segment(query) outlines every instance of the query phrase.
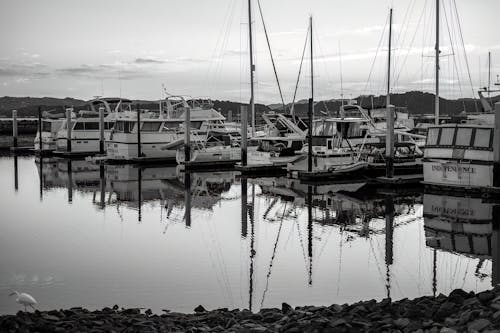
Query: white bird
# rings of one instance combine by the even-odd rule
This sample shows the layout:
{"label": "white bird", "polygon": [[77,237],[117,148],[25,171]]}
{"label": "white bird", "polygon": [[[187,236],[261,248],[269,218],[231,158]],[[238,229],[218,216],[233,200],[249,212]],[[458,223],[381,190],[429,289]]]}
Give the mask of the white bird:
{"label": "white bird", "polygon": [[35,309],[34,305],[38,304],[34,297],[26,293],[20,293],[16,291],[14,291],[8,296],[12,296],[17,295],[16,302],[24,306],[26,312],[27,307],[31,307],[34,311]]}

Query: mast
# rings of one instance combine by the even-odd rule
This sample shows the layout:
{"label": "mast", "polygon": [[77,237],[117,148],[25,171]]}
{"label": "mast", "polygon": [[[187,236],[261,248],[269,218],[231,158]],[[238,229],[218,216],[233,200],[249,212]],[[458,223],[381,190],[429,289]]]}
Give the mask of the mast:
{"label": "mast", "polygon": [[338,45],[339,57],[340,75],[340,80],[341,98],[341,105],[344,106],[344,99],[343,88],[343,84],[342,65],[342,61],[341,44],[339,39]]}
{"label": "mast", "polygon": [[392,16],[393,10],[394,9],[390,8],[389,19],[389,30],[388,51],[388,62],[387,71],[388,69],[387,76],[387,91],[386,104],[386,108],[388,108],[391,103],[390,96],[390,89],[391,81],[390,83],[391,71],[391,59],[392,29]]}
{"label": "mast", "polygon": [[313,104],[312,109],[312,113],[314,117],[314,80],[313,61],[313,33],[312,18],[312,14],[310,17],[310,65],[311,85],[311,99]]}
{"label": "mast", "polygon": [[250,110],[252,118],[252,138],[255,134],[255,117],[254,94],[254,76],[255,66],[253,60],[253,51],[252,28],[252,19],[251,4],[251,0],[248,0],[248,9],[249,31],[249,43],[250,65],[250,87],[251,91],[250,104]]}
{"label": "mast", "polygon": [[435,56],[435,124],[438,125],[439,123],[439,68],[440,70],[439,61],[439,53],[440,55],[439,46],[439,24],[440,20],[439,13],[439,1],[441,0],[436,0],[436,33]]}

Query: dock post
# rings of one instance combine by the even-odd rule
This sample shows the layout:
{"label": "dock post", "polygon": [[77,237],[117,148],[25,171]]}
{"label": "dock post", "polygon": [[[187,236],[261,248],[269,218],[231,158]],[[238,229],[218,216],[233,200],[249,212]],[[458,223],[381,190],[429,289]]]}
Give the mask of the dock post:
{"label": "dock post", "polygon": [[309,99],[308,110],[308,172],[312,172],[312,150],[313,144],[312,146],[313,128],[313,99],[311,98]]}
{"label": "dock post", "polygon": [[493,186],[500,187],[500,102],[495,103],[495,116],[494,139],[493,146],[494,154],[493,177]]}
{"label": "dock post", "polygon": [[105,125],[104,120],[104,107],[100,107],[99,110],[99,129],[100,133],[99,140],[99,150],[100,154],[104,154],[104,139],[105,141],[104,134]]}
{"label": "dock post", "polygon": [[243,166],[247,166],[247,147],[248,141],[247,137],[248,131],[248,109],[246,105],[241,105],[240,107],[241,129],[241,165]]}
{"label": "dock post", "polygon": [[394,112],[395,108],[394,105],[387,105],[386,112],[386,150],[385,154],[386,160],[386,177],[391,179],[394,175],[394,164],[393,166],[394,158]]}
{"label": "dock post", "polygon": [[184,122],[185,132],[184,149],[185,155],[184,164],[187,165],[190,161],[191,154],[190,153],[190,132],[191,128],[190,119],[190,109],[191,108],[188,107],[184,108],[184,110],[185,121]]}
{"label": "dock post", "polygon": [[17,114],[17,110],[12,110],[12,124],[13,142],[13,147],[16,148],[18,147],[18,133]]}
{"label": "dock post", "polygon": [[140,109],[138,104],[137,106],[137,156],[139,159],[142,155],[141,142],[141,124]]}
{"label": "dock post", "polygon": [[71,138],[72,134],[72,121],[71,123],[72,108],[67,108],[66,111],[66,118],[67,136],[66,143],[67,147],[66,148],[67,152],[71,152],[72,150]]}
{"label": "dock post", "polygon": [[43,149],[42,142],[42,116],[41,107],[38,107],[38,124],[39,142],[39,151],[41,155]]}

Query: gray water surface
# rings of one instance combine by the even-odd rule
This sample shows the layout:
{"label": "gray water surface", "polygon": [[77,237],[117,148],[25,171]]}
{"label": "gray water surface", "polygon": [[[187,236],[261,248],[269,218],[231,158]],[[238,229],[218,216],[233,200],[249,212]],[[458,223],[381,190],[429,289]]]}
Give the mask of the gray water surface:
{"label": "gray water surface", "polygon": [[190,312],[200,303],[209,309],[224,307],[258,310],[263,307],[275,307],[286,301],[292,305],[324,305],[390,297],[394,299],[451,292],[455,288],[477,291],[488,289],[498,278],[498,230],[492,226],[499,209],[479,198],[466,198],[425,192],[420,188],[408,188],[395,194],[364,183],[308,186],[286,178],[242,179],[237,172],[196,173],[186,176],[174,167],[141,168],[128,165],[110,165],[103,167],[83,161],[46,158],[41,163],[33,157],[1,157],[0,162],[1,214],[0,229],[0,314],[14,313],[22,308],[7,296],[12,289],[30,293],[38,300],[40,309],[66,308],[80,306],[95,309],[116,304],[125,307],[144,307],[160,313],[162,309]]}

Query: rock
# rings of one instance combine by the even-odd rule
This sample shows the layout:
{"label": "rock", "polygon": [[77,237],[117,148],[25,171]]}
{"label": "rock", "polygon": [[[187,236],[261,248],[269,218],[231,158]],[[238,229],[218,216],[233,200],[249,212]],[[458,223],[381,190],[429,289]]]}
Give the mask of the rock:
{"label": "rock", "polygon": [[293,311],[293,308],[288,304],[284,302],[282,304],[282,313],[287,314],[292,311]]}
{"label": "rock", "polygon": [[494,299],[495,298],[495,294],[491,291],[485,291],[478,293],[476,296],[479,300],[480,301],[484,304]]}
{"label": "rock", "polygon": [[125,309],[121,311],[122,314],[129,315],[136,315],[140,314],[140,309],[138,308],[131,308],[129,309]]}
{"label": "rock", "polygon": [[449,302],[444,302],[439,308],[434,315],[434,319],[438,321],[440,321],[449,316],[455,312],[455,303]]}
{"label": "rock", "polygon": [[458,296],[464,298],[468,298],[470,294],[461,289],[454,289],[449,295],[450,299],[452,297]]}
{"label": "rock", "polygon": [[399,318],[394,321],[394,325],[395,325],[399,328],[404,328],[409,325],[410,321],[408,318]]}
{"label": "rock", "polygon": [[202,313],[207,311],[206,310],[202,305],[198,305],[194,310],[194,312],[198,313]]}
{"label": "rock", "polygon": [[491,323],[489,320],[485,319],[478,319],[468,324],[467,327],[469,333],[480,332],[484,329],[491,325]]}
{"label": "rock", "polygon": [[456,333],[458,332],[454,329],[446,327],[442,327],[444,328],[441,328],[440,333]]}

